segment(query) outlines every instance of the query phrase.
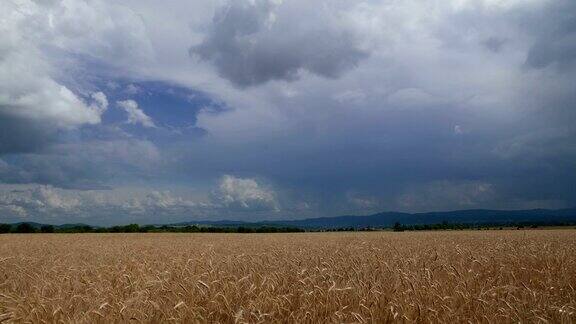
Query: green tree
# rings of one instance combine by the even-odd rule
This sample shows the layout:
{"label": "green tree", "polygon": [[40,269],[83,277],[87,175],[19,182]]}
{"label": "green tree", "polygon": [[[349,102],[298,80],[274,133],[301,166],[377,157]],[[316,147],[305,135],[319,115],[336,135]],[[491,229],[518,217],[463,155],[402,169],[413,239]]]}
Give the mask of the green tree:
{"label": "green tree", "polygon": [[44,225],[40,227],[40,232],[45,233],[54,233],[55,231],[55,229],[53,225]]}
{"label": "green tree", "polygon": [[36,231],[36,230],[31,224],[27,223],[21,223],[16,227],[15,232],[18,233],[35,233]]}
{"label": "green tree", "polygon": [[9,233],[11,230],[11,225],[7,224],[0,224],[0,233]]}
{"label": "green tree", "polygon": [[140,231],[140,228],[138,224],[130,224],[123,227],[123,232],[130,233],[135,233]]}
{"label": "green tree", "polygon": [[398,222],[396,222],[393,227],[393,231],[398,232],[404,231],[405,229],[403,225],[402,227],[402,224]]}
{"label": "green tree", "polygon": [[144,233],[151,232],[156,230],[156,227],[151,225],[145,225],[147,226],[140,227],[139,230],[140,232]]}

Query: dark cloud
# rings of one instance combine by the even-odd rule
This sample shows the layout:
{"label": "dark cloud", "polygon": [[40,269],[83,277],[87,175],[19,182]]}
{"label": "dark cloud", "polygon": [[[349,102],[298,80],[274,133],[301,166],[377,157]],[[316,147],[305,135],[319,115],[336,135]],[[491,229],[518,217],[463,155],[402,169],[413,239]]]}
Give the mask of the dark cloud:
{"label": "dark cloud", "polygon": [[504,47],[508,41],[507,39],[496,37],[490,37],[485,40],[482,43],[485,47],[491,51],[496,52],[496,53],[501,51]]}
{"label": "dark cloud", "polygon": [[[305,6],[295,11],[289,4],[277,4],[270,0],[246,1],[233,1],[215,13],[210,31],[202,43],[190,49],[190,53],[213,63],[221,76],[231,81],[236,85],[242,87],[261,84],[271,80],[279,80],[292,81],[298,78],[300,70],[304,70],[328,78],[337,78],[344,72],[356,66],[360,61],[368,56],[367,52],[360,48],[358,38],[354,31],[339,24],[335,17],[322,17],[331,14],[319,6]],[[312,21],[300,21],[295,26],[294,21],[303,18],[303,13],[308,10],[318,12],[318,16],[305,18],[318,18]]]}
{"label": "dark cloud", "polygon": [[576,61],[576,2],[569,0],[552,1],[545,6],[540,12],[536,13],[534,17],[530,17],[531,21],[529,26],[537,36],[536,41],[530,49],[527,56],[526,64],[533,68],[544,68],[552,64],[557,64],[559,68],[570,66]]}
{"label": "dark cloud", "polygon": [[[14,184],[23,184],[32,183],[50,185],[61,188],[84,190],[95,189],[109,189],[111,184],[128,179],[148,179],[157,175],[150,171],[161,165],[161,155],[155,144],[147,140],[132,138],[121,132],[116,132],[113,138],[100,139],[92,138],[65,140],[61,138],[36,152],[4,155],[1,160],[4,167],[0,167],[0,182]],[[107,132],[100,129],[100,133]]]}
{"label": "dark cloud", "polygon": [[38,123],[32,122],[18,118],[14,118],[7,116],[2,116],[0,113],[0,155],[8,153],[22,153],[36,151],[44,147],[49,143],[52,142],[55,136],[54,130],[44,127]]}

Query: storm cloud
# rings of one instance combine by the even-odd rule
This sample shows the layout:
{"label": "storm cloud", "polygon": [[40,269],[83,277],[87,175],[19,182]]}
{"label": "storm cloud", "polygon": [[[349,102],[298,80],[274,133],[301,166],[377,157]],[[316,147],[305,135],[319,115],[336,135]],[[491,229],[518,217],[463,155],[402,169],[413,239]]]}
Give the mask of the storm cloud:
{"label": "storm cloud", "polygon": [[468,208],[559,208],[576,206],[574,161],[576,157],[576,50],[576,5],[570,0],[347,1],[341,0],[313,1],[171,1],[160,4],[131,0],[120,3],[111,0],[27,2],[0,2],[0,187],[0,221],[25,218],[56,223],[84,220],[96,224],[177,222],[193,219],[229,219],[252,220],[362,214],[391,210],[411,212]]}
{"label": "storm cloud", "polygon": [[247,1],[232,1],[216,12],[208,34],[202,43],[191,48],[190,53],[213,63],[221,76],[242,87],[260,84],[273,80],[295,81],[302,70],[328,78],[336,78],[346,71],[358,65],[360,61],[368,56],[368,52],[362,48],[357,31],[346,25],[344,9],[332,9],[321,4],[310,3],[305,5],[303,1],[287,2],[269,0]]}

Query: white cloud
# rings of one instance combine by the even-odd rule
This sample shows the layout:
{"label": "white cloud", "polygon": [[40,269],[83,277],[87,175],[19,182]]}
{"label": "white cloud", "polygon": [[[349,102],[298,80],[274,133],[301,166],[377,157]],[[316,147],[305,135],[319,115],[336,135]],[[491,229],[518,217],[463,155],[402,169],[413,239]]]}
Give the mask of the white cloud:
{"label": "white cloud", "polygon": [[[89,190],[85,191],[60,189],[49,186],[37,185],[0,185],[0,211],[4,212],[0,217],[0,222],[13,222],[24,218],[29,221],[46,222],[56,224],[68,222],[99,221],[111,224],[135,222],[150,222],[156,217],[157,221],[169,222],[174,219],[181,221],[190,220],[201,215],[206,211],[214,211],[216,207],[206,203],[192,201],[172,194],[168,191],[140,190],[133,188],[98,191]],[[157,217],[164,217],[163,221]]]}
{"label": "white cloud", "polygon": [[135,95],[142,91],[141,90],[138,86],[137,86],[133,84],[129,84],[128,87],[127,85],[124,91],[128,94],[131,95]]}
{"label": "white cloud", "polygon": [[226,175],[221,178],[218,189],[212,193],[212,200],[216,203],[222,204],[227,208],[234,210],[272,211],[279,210],[279,208],[274,191],[261,185],[255,179],[245,178],[238,178],[230,175]]}
{"label": "white cloud", "polygon": [[256,221],[260,218],[250,218],[256,215],[271,217],[264,212],[278,212],[279,208],[275,192],[263,186],[253,179],[237,178],[229,175],[221,177],[220,181],[209,197],[178,193],[168,190],[158,190],[146,188],[124,187],[107,190],[81,190],[56,188],[51,186],[31,184],[13,185],[0,184],[0,222],[15,222],[24,218],[29,221],[45,222],[55,224],[75,222],[82,222],[106,224],[147,223],[164,223],[211,219],[217,220],[225,218],[229,215],[243,215]]}
{"label": "white cloud", "polygon": [[53,78],[54,68],[38,46],[26,32],[26,25],[31,23],[27,14],[21,12],[17,6],[8,1],[0,4],[0,32],[3,36],[0,40],[0,116],[15,118],[52,124],[56,127],[67,127],[80,125],[86,123],[96,124],[101,120],[98,112],[91,109],[76,95],[68,88],[58,82]]}
{"label": "white cloud", "polygon": [[89,89],[82,89],[84,74],[75,75],[77,63],[80,57],[90,57],[95,60],[104,60],[106,65],[127,62],[143,62],[151,52],[142,24],[134,13],[125,7],[117,5],[110,5],[98,0],[88,1],[41,1],[21,0],[0,2],[0,75],[0,126],[6,130],[0,134],[0,152],[12,152],[31,151],[43,146],[59,130],[67,130],[88,124],[97,124],[101,122],[101,114],[106,110],[108,103],[105,95],[101,92],[90,93]]}
{"label": "white cloud", "polygon": [[79,200],[69,197],[64,197],[59,194],[53,187],[47,186],[38,186],[30,191],[30,199],[36,203],[42,208],[69,210],[79,205]]}
{"label": "white cloud", "polygon": [[94,100],[94,104],[92,106],[93,109],[97,111],[101,114],[105,112],[107,110],[109,103],[107,97],[104,93],[100,92],[96,92],[91,94],[91,98]]}
{"label": "white cloud", "polygon": [[453,130],[455,135],[461,135],[465,133],[465,132],[462,126],[460,125],[455,125]]}
{"label": "white cloud", "polygon": [[84,55],[94,59],[103,61],[107,65],[112,65],[123,70],[136,64],[145,65],[153,61],[154,57],[154,50],[149,40],[147,31],[141,16],[127,6],[113,2],[98,0],[62,0],[58,1],[44,2],[39,5],[33,5],[28,1],[23,1],[28,8],[34,8],[30,15],[31,19],[30,33],[34,33],[38,37],[35,41],[39,43],[47,43],[64,51],[62,54],[71,53],[78,55]]}
{"label": "white cloud", "polygon": [[57,218],[59,213],[65,213],[73,211],[80,206],[80,200],[73,197],[66,197],[61,195],[58,189],[48,186],[34,186],[34,187],[17,190],[4,190],[0,191],[0,208],[9,211],[8,216],[26,217],[30,215],[34,215],[41,213],[49,219]]}
{"label": "white cloud", "polygon": [[[102,109],[92,109],[67,87],[57,80],[56,76],[61,77],[66,73],[71,72],[69,64],[66,60],[72,54],[83,54],[105,60],[107,64],[129,59],[134,62],[151,51],[143,26],[137,15],[125,7],[116,5],[109,5],[101,1],[61,1],[39,2],[27,0],[19,1],[1,1],[0,6],[0,31],[3,36],[0,40],[0,113],[52,123],[59,127],[75,126],[87,123],[98,123]],[[92,97],[103,107],[104,102],[102,93],[97,93]],[[66,75],[65,79],[69,80],[71,75]]]}
{"label": "white cloud", "polygon": [[124,110],[127,114],[127,123],[132,124],[139,124],[145,127],[156,127],[152,119],[147,115],[139,108],[137,103],[133,100],[127,100],[123,101],[117,101],[118,106]]}

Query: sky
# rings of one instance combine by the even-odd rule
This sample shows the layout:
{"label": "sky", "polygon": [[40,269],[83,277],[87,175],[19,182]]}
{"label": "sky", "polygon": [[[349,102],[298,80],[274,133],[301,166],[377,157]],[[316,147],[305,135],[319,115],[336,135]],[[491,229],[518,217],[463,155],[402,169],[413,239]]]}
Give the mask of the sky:
{"label": "sky", "polygon": [[173,0],[1,0],[0,9],[0,222],[86,223],[94,225],[168,223],[184,221],[230,219],[248,221],[368,214],[384,211],[416,212],[482,208],[503,209],[576,207],[576,1],[568,0]]}

